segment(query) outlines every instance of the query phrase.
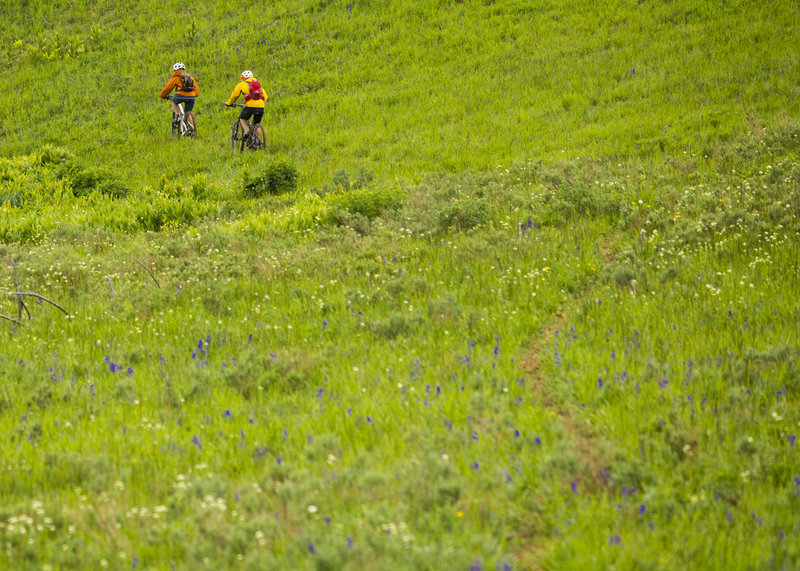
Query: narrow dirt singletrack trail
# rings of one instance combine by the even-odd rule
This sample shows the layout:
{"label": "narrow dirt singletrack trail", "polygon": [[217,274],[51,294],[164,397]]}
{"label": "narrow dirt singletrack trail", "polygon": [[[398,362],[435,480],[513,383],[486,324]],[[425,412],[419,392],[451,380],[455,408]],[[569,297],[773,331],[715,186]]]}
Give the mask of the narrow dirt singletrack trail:
{"label": "narrow dirt singletrack trail", "polygon": [[[607,467],[609,461],[603,450],[604,448],[585,420],[580,417],[580,410],[557,396],[543,369],[543,361],[548,358],[562,331],[569,326],[572,311],[594,292],[595,283],[589,283],[586,288],[576,292],[569,307],[555,314],[526,352],[521,362],[521,366],[535,399],[546,411],[560,422],[578,461],[578,467],[564,482],[565,487],[575,484],[587,493],[595,494],[607,489]],[[541,536],[532,542],[526,537],[530,544],[518,553],[518,562],[523,569],[538,570],[544,569],[541,559],[547,543],[553,539],[545,538],[553,536]],[[602,249],[605,266],[614,260],[611,251],[612,241],[617,236],[610,236]]]}

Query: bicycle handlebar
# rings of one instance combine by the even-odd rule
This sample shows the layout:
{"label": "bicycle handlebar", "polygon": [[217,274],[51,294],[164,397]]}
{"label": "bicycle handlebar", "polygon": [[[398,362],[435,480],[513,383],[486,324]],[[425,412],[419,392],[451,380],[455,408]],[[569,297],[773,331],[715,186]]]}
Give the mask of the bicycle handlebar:
{"label": "bicycle handlebar", "polygon": [[243,104],[239,104],[237,103],[229,105],[226,103],[224,103],[222,104],[228,107],[234,107],[243,108],[246,106]]}

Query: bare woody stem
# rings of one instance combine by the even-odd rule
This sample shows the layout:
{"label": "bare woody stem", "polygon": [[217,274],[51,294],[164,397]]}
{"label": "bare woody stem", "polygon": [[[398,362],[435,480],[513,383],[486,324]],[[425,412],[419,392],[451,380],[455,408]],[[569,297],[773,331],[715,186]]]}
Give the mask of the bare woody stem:
{"label": "bare woody stem", "polygon": [[160,285],[158,281],[152,271],[143,263],[139,260],[135,259],[137,263],[143,267],[149,274],[152,278],[157,287],[160,288]]}
{"label": "bare woody stem", "polygon": [[62,306],[55,302],[34,292],[9,292],[8,295],[14,295],[18,296],[18,299],[21,299],[21,296],[27,296],[34,297],[40,300],[45,301],[58,308],[67,315],[69,315],[68,311],[62,307]]}
{"label": "bare woody stem", "polygon": [[[11,261],[13,269],[14,289],[17,290],[19,289],[17,272],[17,265],[12,256]],[[21,320],[22,315],[22,311],[24,304],[21,296],[17,296],[18,320]]]}

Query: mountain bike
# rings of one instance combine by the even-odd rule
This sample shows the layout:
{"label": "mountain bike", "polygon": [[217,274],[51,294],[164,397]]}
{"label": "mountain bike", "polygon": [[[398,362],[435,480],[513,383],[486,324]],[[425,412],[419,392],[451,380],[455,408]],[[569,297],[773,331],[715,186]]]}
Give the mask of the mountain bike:
{"label": "mountain bike", "polygon": [[[172,128],[172,134],[173,138],[184,137],[193,138],[196,133],[195,127],[187,120],[184,112],[183,103],[179,103],[178,106],[180,113],[176,115],[173,111],[171,124]],[[173,96],[169,95],[166,99],[172,100]]]}
{"label": "mountain bike", "polygon": [[[231,149],[235,150],[239,147],[240,152],[246,148],[250,150],[260,150],[265,149],[265,132],[261,123],[252,124],[252,119],[248,120],[248,132],[244,134],[238,117],[232,126],[231,141]],[[240,104],[234,104],[230,107],[242,108],[246,105]]]}

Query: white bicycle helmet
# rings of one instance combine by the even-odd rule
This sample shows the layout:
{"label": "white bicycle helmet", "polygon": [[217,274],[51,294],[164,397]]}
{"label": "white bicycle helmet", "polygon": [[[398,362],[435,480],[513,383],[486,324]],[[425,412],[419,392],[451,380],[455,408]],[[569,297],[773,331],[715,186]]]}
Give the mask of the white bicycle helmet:
{"label": "white bicycle helmet", "polygon": [[241,77],[243,79],[251,78],[254,76],[253,75],[252,71],[246,70],[242,72]]}
{"label": "white bicycle helmet", "polygon": [[173,71],[184,70],[185,70],[185,66],[182,62],[178,62],[173,65]]}

